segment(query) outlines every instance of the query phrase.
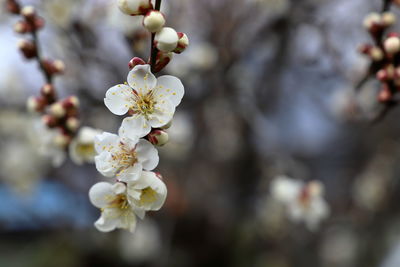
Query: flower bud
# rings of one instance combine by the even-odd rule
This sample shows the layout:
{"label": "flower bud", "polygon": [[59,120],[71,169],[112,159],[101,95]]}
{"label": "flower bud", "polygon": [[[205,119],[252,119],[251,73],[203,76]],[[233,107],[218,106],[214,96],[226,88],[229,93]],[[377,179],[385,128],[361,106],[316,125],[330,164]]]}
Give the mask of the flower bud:
{"label": "flower bud", "polygon": [[57,146],[63,148],[67,147],[71,140],[71,137],[65,134],[61,133],[54,137],[53,143]]}
{"label": "flower bud", "polygon": [[157,146],[162,146],[166,144],[168,142],[169,138],[168,133],[164,132],[166,131],[156,129],[150,132],[147,137],[150,143]]}
{"label": "flower bud", "polygon": [[173,57],[173,53],[171,52],[167,52],[167,53],[159,51],[157,54],[156,61],[154,68],[154,72],[158,72],[162,70],[172,59]]}
{"label": "flower bud", "polygon": [[14,26],[13,28],[16,33],[24,34],[25,33],[31,32],[32,28],[26,21],[18,21]]}
{"label": "flower bud", "polygon": [[60,102],[55,102],[57,103],[52,104],[49,109],[50,114],[57,118],[61,118],[65,116],[66,114],[66,110]]}
{"label": "flower bud", "polygon": [[388,27],[389,27],[395,24],[396,22],[396,16],[391,12],[384,12],[381,17],[381,22],[383,26]]}
{"label": "flower bud", "polygon": [[189,44],[189,40],[186,34],[179,32],[178,34],[179,40],[177,46],[173,52],[177,53],[178,54],[182,53],[187,47]]}
{"label": "flower bud", "polygon": [[63,100],[63,107],[67,109],[76,108],[74,109],[78,108],[80,103],[78,98],[75,96],[71,96]]}
{"label": "flower bud", "polygon": [[152,7],[151,0],[118,0],[118,6],[121,12],[122,12],[128,15],[145,15],[148,11],[152,9]]}
{"label": "flower bud", "polygon": [[132,58],[128,64],[129,69],[133,69],[135,66],[140,65],[144,65],[147,63],[144,60],[138,57],[133,57],[135,58]]}
{"label": "flower bud", "polygon": [[42,65],[48,74],[52,75],[56,74],[60,74],[64,72],[65,70],[65,65],[63,61],[59,60],[53,60],[45,59],[43,60],[42,61]]}
{"label": "flower bud", "polygon": [[398,37],[393,36],[388,38],[384,41],[384,48],[387,53],[391,55],[392,55],[400,51],[400,38]]}
{"label": "flower bud", "polygon": [[41,89],[40,91],[42,96],[45,97],[48,103],[53,103],[55,100],[56,92],[53,85],[51,84],[45,84]]}
{"label": "flower bud", "polygon": [[155,41],[157,49],[163,52],[170,52],[174,50],[177,46],[179,38],[177,33],[173,28],[167,27],[163,27],[160,31],[156,33],[155,37]]}
{"label": "flower bud", "polygon": [[379,93],[378,98],[379,101],[382,102],[386,102],[391,100],[392,96],[392,94],[390,90],[386,84],[381,90]]}
{"label": "flower bud", "polygon": [[37,97],[32,96],[30,97],[29,97],[26,104],[27,108],[28,111],[33,113],[38,112],[43,112],[46,103],[45,102],[43,98]]}
{"label": "flower bud", "polygon": [[380,61],[384,58],[384,54],[382,50],[378,47],[372,47],[369,52],[369,55],[373,61]]}
{"label": "flower bud", "polygon": [[47,127],[52,128],[56,127],[58,125],[58,121],[54,116],[48,115],[43,115],[42,117],[42,121]]}
{"label": "flower bud", "polygon": [[373,28],[378,26],[379,27],[381,22],[381,18],[380,14],[373,12],[374,13],[370,13],[364,18],[363,25],[366,29],[371,31]]}
{"label": "flower bud", "polygon": [[39,29],[43,28],[43,27],[45,23],[44,19],[38,16],[37,15],[34,19],[33,23],[34,25],[35,30],[39,30]]}
{"label": "flower bud", "polygon": [[6,5],[6,7],[7,11],[13,14],[20,14],[20,5],[14,0],[7,0]]}
{"label": "flower bud", "polygon": [[25,18],[29,20],[33,20],[36,14],[36,11],[34,7],[32,6],[24,6],[21,10],[21,15],[25,17]]}
{"label": "flower bud", "polygon": [[27,59],[31,59],[37,56],[37,51],[36,47],[33,42],[23,39],[22,39],[18,41],[17,45],[19,49]]}
{"label": "flower bud", "polygon": [[80,125],[80,121],[76,118],[75,117],[71,117],[66,120],[66,126],[68,130],[72,132],[76,132]]}
{"label": "flower bud", "polygon": [[165,24],[165,18],[163,14],[159,11],[155,10],[152,10],[144,16],[143,21],[143,26],[149,31],[153,33],[156,32],[160,31],[164,26]]}

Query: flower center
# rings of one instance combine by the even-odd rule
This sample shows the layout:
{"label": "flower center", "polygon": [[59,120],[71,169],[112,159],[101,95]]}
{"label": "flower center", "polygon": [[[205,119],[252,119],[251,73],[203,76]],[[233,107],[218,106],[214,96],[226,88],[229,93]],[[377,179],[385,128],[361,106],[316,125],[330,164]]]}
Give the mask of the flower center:
{"label": "flower center", "polygon": [[155,108],[156,100],[155,102],[153,91],[151,91],[144,95],[140,93],[136,94],[135,95],[135,103],[132,108],[131,108],[134,113],[142,114],[143,115],[148,119],[149,115],[150,115],[154,112]]}
{"label": "flower center", "polygon": [[111,208],[117,208],[121,210],[125,210],[129,208],[129,206],[130,206],[127,198],[125,194],[119,194],[109,203],[108,207]]}
{"label": "flower center", "polygon": [[141,194],[139,202],[142,205],[152,203],[156,201],[157,197],[157,192],[150,187],[147,187],[141,190]]}
{"label": "flower center", "polygon": [[135,165],[138,161],[137,156],[135,149],[128,149],[122,142],[118,145],[120,146],[120,150],[116,153],[112,155],[113,160],[116,162],[115,166],[119,167],[117,172],[117,176],[118,175],[125,169]]}

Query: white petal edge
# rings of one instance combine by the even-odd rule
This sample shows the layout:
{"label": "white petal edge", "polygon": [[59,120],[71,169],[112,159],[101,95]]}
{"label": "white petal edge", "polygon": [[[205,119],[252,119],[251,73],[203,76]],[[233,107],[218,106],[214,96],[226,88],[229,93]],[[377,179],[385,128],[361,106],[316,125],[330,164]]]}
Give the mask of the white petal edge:
{"label": "white petal edge", "polygon": [[127,113],[132,103],[133,99],[133,95],[134,93],[131,87],[130,87],[126,85],[121,84],[114,86],[107,90],[106,95],[104,99],[104,103],[106,106],[113,114],[118,115],[123,115]]}
{"label": "white petal edge", "polygon": [[156,97],[160,99],[166,98],[170,99],[170,100],[175,107],[179,105],[184,95],[184,87],[181,81],[181,80],[176,77],[169,75],[165,75],[163,76],[162,76],[157,79],[156,92]]}
{"label": "white petal edge", "polygon": [[138,65],[133,68],[129,73],[127,77],[128,84],[138,93],[141,94],[146,94],[155,87],[157,83],[157,79],[156,78],[151,72],[151,70],[150,65],[145,64],[147,65]]}

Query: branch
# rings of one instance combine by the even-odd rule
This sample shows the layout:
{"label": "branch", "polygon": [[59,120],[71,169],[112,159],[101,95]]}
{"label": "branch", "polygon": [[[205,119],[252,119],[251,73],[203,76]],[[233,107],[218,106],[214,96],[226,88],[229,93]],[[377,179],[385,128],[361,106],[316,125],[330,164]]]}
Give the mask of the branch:
{"label": "branch", "polygon": [[[154,69],[156,64],[156,59],[158,51],[158,50],[154,44],[155,34],[156,33],[152,33],[151,40],[151,48],[150,63],[151,69],[154,74],[155,71]],[[155,10],[160,11],[161,5],[161,0],[156,0],[155,6]]]}

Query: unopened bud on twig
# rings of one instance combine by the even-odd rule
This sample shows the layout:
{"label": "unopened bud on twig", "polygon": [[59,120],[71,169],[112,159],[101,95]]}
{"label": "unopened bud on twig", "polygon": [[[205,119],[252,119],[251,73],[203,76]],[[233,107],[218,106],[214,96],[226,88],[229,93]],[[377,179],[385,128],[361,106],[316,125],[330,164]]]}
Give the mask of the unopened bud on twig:
{"label": "unopened bud on twig", "polygon": [[7,0],[6,5],[6,7],[7,11],[13,14],[20,14],[20,5],[14,0]]}
{"label": "unopened bud on twig", "polygon": [[19,49],[27,59],[31,59],[37,56],[37,51],[36,47],[33,42],[23,39],[22,39],[18,41],[17,45]]}
{"label": "unopened bud on twig", "polygon": [[57,118],[61,118],[65,116],[66,114],[66,110],[60,102],[55,102],[57,103],[52,104],[49,109],[50,114]]}
{"label": "unopened bud on twig", "polygon": [[386,52],[387,53],[391,55],[395,54],[400,51],[400,38],[395,36],[394,36],[387,38],[384,42],[384,48]]}
{"label": "unopened bud on twig", "polygon": [[179,38],[177,33],[173,28],[167,27],[163,27],[160,31],[156,33],[155,38],[155,44],[158,50],[162,51],[163,52],[170,52],[174,50],[177,46]]}
{"label": "unopened bud on twig", "polygon": [[132,58],[128,64],[129,69],[133,69],[135,66],[140,65],[144,65],[147,63],[144,60],[138,57],[133,57],[135,58]]}
{"label": "unopened bud on twig", "polygon": [[67,127],[69,131],[74,132],[76,132],[79,127],[80,123],[78,119],[74,117],[71,117],[67,119],[66,123],[66,127]]}
{"label": "unopened bud on twig", "polygon": [[187,47],[189,45],[189,41],[188,37],[185,33],[179,32],[178,34],[179,40],[177,46],[173,52],[177,53],[178,54],[182,53]]}
{"label": "unopened bud on twig", "polygon": [[38,112],[43,112],[45,107],[45,102],[43,98],[39,97],[36,97],[32,96],[30,97],[29,97],[26,104],[27,108],[28,111],[33,113]]}
{"label": "unopened bud on twig", "polygon": [[396,16],[391,12],[384,12],[381,17],[381,22],[383,26],[388,27],[389,27],[395,24],[396,22]]}
{"label": "unopened bud on twig", "polygon": [[152,0],[118,0],[118,6],[121,12],[122,12],[128,15],[144,15],[150,10],[153,8],[151,1]]}
{"label": "unopened bud on twig", "polygon": [[163,52],[159,51],[157,54],[156,61],[154,68],[154,71],[157,72],[161,71],[172,59],[173,57],[173,53],[171,52]]}
{"label": "unopened bud on twig", "polygon": [[32,6],[24,6],[21,10],[21,15],[23,16],[28,20],[33,20],[36,15],[36,11],[34,7]]}
{"label": "unopened bud on twig", "polygon": [[42,65],[47,73],[50,75],[58,74],[62,74],[65,70],[65,65],[63,61],[59,60],[53,60],[46,59],[42,60]]}
{"label": "unopened bud on twig", "polygon": [[150,143],[157,146],[162,146],[166,144],[168,142],[169,138],[168,133],[165,132],[165,131],[157,129],[155,129],[150,132],[147,137]]}
{"label": "unopened bud on twig", "polygon": [[156,10],[152,10],[145,15],[143,19],[143,26],[149,31],[153,33],[156,32],[160,31],[164,26],[166,21],[164,16],[161,12]]}

